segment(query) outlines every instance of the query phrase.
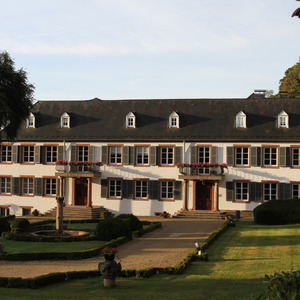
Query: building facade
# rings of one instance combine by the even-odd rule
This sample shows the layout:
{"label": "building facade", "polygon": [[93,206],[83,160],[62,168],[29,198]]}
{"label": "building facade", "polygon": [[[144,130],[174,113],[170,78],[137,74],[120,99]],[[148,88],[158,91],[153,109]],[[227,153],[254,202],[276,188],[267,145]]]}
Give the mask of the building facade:
{"label": "building facade", "polygon": [[114,213],[132,213],[136,215],[152,215],[165,211],[172,214],[181,210],[241,210],[250,211],[263,202],[272,199],[300,198],[300,112],[299,99],[276,98],[267,100],[263,95],[255,93],[245,99],[186,99],[164,100],[105,100],[95,99],[87,101],[40,101],[35,104],[29,117],[20,130],[14,144],[2,140],[1,147],[0,178],[1,183],[0,200],[1,214],[25,215],[36,209],[43,213],[55,207],[57,196],[63,196],[66,205],[95,207],[102,206]]}

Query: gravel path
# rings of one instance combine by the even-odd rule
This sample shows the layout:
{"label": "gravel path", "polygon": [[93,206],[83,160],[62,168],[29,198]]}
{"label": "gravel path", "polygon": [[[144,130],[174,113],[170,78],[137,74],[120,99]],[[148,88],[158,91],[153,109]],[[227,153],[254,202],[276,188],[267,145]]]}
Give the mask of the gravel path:
{"label": "gravel path", "polygon": [[[121,261],[122,269],[142,269],[152,267],[159,267],[174,266],[186,257],[187,253],[195,249],[194,242],[203,242],[210,234],[224,223],[224,221],[206,220],[193,220],[167,219],[162,221],[162,228],[138,238],[118,247],[118,256]],[[24,278],[40,276],[54,272],[81,271],[82,270],[97,270],[99,262],[103,260],[101,257],[88,258],[90,259],[59,261],[20,261],[16,262],[10,261],[0,261],[0,277],[20,277]]]}

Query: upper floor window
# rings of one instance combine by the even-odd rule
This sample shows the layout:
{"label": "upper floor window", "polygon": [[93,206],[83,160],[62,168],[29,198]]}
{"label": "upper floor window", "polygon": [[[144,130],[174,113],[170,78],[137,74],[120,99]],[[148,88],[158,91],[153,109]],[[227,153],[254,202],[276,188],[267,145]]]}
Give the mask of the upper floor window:
{"label": "upper floor window", "polygon": [[238,166],[249,166],[249,147],[236,147],[234,148],[235,154],[235,165]]}
{"label": "upper floor window", "polygon": [[47,164],[50,163],[55,163],[57,160],[57,146],[45,146],[45,161]]}
{"label": "upper floor window", "polygon": [[22,148],[22,163],[34,163],[34,146],[27,145],[23,145]]}
{"label": "upper floor window", "polygon": [[2,145],[0,146],[1,148],[1,162],[4,163],[10,163],[12,160],[12,146],[10,145]]}
{"label": "upper floor window", "polygon": [[126,128],[136,128],[136,119],[135,115],[131,112],[127,114],[126,117]]}
{"label": "upper floor window", "polygon": [[30,114],[26,121],[26,128],[35,128],[35,117],[31,112]]}
{"label": "upper floor window", "polygon": [[1,187],[0,192],[2,194],[11,194],[11,177],[0,177],[0,183]]}
{"label": "upper floor window", "polygon": [[122,146],[110,146],[109,149],[109,164],[110,164],[114,165],[119,164],[117,165],[122,164]]}
{"label": "upper floor window", "polygon": [[240,111],[236,116],[236,128],[246,128],[246,114],[242,111]]}
{"label": "upper floor window", "polygon": [[169,119],[169,128],[179,128],[179,115],[174,111],[170,114]]}
{"label": "upper floor window", "polygon": [[[87,146],[77,146],[77,160],[83,162],[85,162],[89,160],[89,147]],[[78,171],[86,171],[88,170],[88,166],[78,166]]]}
{"label": "upper floor window", "polygon": [[278,147],[263,147],[263,166],[270,167],[274,167],[278,166],[278,158],[277,160],[278,152]]}
{"label": "upper floor window", "polygon": [[289,118],[288,114],[284,111],[282,111],[278,116],[278,128],[289,128]]}
{"label": "upper floor window", "polygon": [[165,166],[169,166],[174,165],[174,147],[160,147],[160,165]]}
{"label": "upper floor window", "polygon": [[[198,148],[198,162],[201,163],[210,163],[210,147],[200,146]],[[202,168],[198,168],[199,172],[199,174],[208,174],[210,173],[210,169],[208,167],[204,167]]]}
{"label": "upper floor window", "polygon": [[69,114],[65,112],[61,117],[61,128],[70,128],[70,118]]}
{"label": "upper floor window", "polygon": [[295,167],[300,167],[300,148],[294,147],[292,149],[292,166]]}
{"label": "upper floor window", "polygon": [[149,146],[137,146],[136,149],[136,165],[149,165]]}

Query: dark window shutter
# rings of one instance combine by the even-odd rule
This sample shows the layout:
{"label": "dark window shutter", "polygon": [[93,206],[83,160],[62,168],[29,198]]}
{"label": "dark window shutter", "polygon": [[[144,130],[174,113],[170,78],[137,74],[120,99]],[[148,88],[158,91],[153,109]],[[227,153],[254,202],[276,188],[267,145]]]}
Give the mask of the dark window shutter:
{"label": "dark window shutter", "polygon": [[45,160],[44,157],[44,151],[45,147],[44,146],[40,146],[40,163],[43,164]]}
{"label": "dark window shutter", "polygon": [[21,146],[13,146],[13,156],[12,154],[13,163],[20,163],[20,156],[21,150]]}
{"label": "dark window shutter", "polygon": [[12,180],[12,194],[15,195],[20,195],[20,178],[18,177],[13,177]]}
{"label": "dark window shutter", "polygon": [[58,146],[58,160],[64,160],[65,159],[64,154],[64,150],[65,152],[64,146]]}
{"label": "dark window shutter", "polygon": [[88,160],[94,162],[94,146],[89,146],[88,155]]}
{"label": "dark window shutter", "polygon": [[261,166],[261,147],[251,147],[251,166],[252,166],[256,167]]}
{"label": "dark window shutter", "polygon": [[129,164],[132,165],[135,163],[135,147],[130,147],[129,150]]}
{"label": "dark window shutter", "polygon": [[175,165],[178,163],[183,162],[182,159],[182,147],[175,147]]}
{"label": "dark window shutter", "polygon": [[157,148],[159,148],[155,146],[151,146],[150,149],[150,165],[155,166],[153,165],[157,165]]}
{"label": "dark window shutter", "polygon": [[195,163],[198,162],[197,159],[197,147],[195,146],[191,146],[191,163]]}
{"label": "dark window shutter", "polygon": [[129,165],[130,163],[130,155],[129,150],[130,152],[130,147],[128,146],[124,146],[123,149],[123,164],[125,165]]}
{"label": "dark window shutter", "polygon": [[282,167],[286,167],[286,147],[280,147],[279,150],[279,166]]}
{"label": "dark window shutter", "polygon": [[211,149],[211,162],[218,162],[218,157],[217,153],[218,155],[217,150],[218,150],[216,146],[212,146]]}
{"label": "dark window shutter", "polygon": [[60,196],[60,180],[58,177],[56,180],[56,196]]}
{"label": "dark window shutter", "polygon": [[226,192],[227,196],[226,201],[233,201],[233,182],[226,182]]}
{"label": "dark window shutter", "polygon": [[35,153],[34,151],[35,155],[35,162],[36,164],[40,164],[40,146],[35,146]]}
{"label": "dark window shutter", "polygon": [[286,147],[286,167],[290,167],[291,165],[291,149],[290,147]]}
{"label": "dark window shutter", "polygon": [[71,147],[71,151],[70,158],[71,156],[70,160],[72,161],[76,161],[77,160],[76,157],[76,147],[77,146],[73,145]]}
{"label": "dark window shutter", "polygon": [[107,164],[108,162],[108,146],[102,146],[102,162],[103,164]]}
{"label": "dark window shutter", "polygon": [[183,182],[181,181],[175,181],[174,186],[174,196],[175,200],[181,200],[183,199],[182,194],[182,190],[183,190],[182,186]]}
{"label": "dark window shutter", "polygon": [[229,166],[233,166],[234,164],[234,147],[227,147],[227,165]]}
{"label": "dark window shutter", "polygon": [[108,186],[107,188],[108,180],[106,179],[102,179],[101,182],[101,196],[102,198],[106,198],[108,197],[107,190]]}
{"label": "dark window shutter", "polygon": [[35,195],[38,196],[42,196],[43,194],[43,178],[35,178],[34,185]]}
{"label": "dark window shutter", "polygon": [[131,180],[123,180],[122,187],[122,197],[128,199],[132,199],[133,197],[133,181]]}
{"label": "dark window shutter", "polygon": [[250,185],[250,201],[258,202],[262,202],[262,183],[255,182],[251,182]]}
{"label": "dark window shutter", "polygon": [[149,187],[148,189],[149,199],[155,200],[159,199],[159,181],[151,181],[153,180],[149,181]]}
{"label": "dark window shutter", "polygon": [[291,184],[287,183],[279,183],[279,199],[283,200],[290,199],[292,198],[291,193]]}

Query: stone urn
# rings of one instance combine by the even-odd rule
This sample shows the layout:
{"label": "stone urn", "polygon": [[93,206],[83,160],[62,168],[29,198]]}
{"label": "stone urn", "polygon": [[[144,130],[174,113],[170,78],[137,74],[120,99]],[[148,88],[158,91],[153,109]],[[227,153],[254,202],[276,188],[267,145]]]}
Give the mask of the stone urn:
{"label": "stone urn", "polygon": [[98,269],[101,275],[104,279],[104,286],[107,287],[114,287],[115,285],[115,279],[122,268],[120,262],[118,263],[114,260],[115,256],[116,255],[112,254],[108,255],[104,254],[105,261],[98,264]]}

